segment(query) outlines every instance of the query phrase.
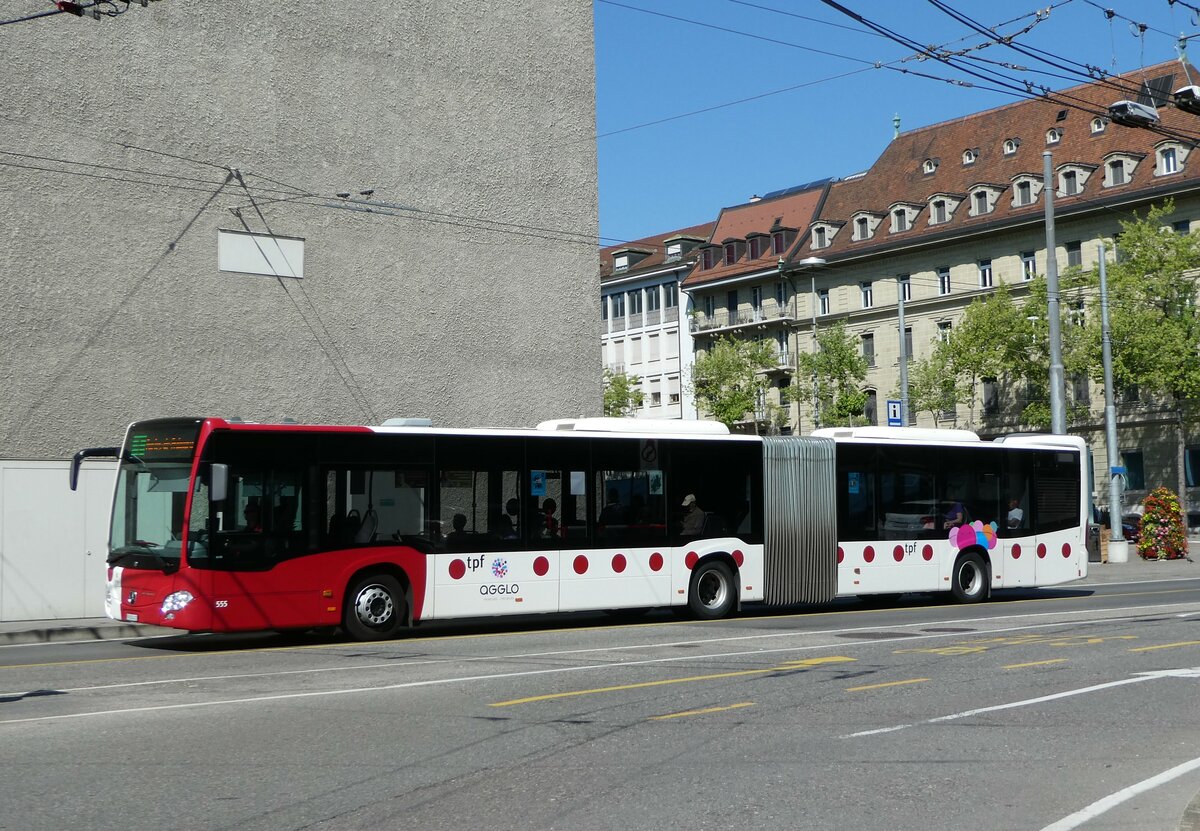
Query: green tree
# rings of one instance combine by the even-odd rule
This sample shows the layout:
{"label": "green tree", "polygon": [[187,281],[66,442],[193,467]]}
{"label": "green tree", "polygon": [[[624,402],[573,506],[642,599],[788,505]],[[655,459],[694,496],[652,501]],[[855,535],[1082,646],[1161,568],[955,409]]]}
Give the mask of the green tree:
{"label": "green tree", "polygon": [[715,419],[731,427],[750,413],[755,413],[756,430],[758,423],[757,410],[765,398],[768,381],[759,371],[776,365],[774,349],[765,343],[719,337],[705,353],[698,354],[693,365],[689,384],[700,409]]}
{"label": "green tree", "polygon": [[[1200,312],[1197,308],[1195,270],[1200,267],[1200,237],[1196,233],[1176,234],[1166,225],[1174,211],[1174,203],[1169,200],[1159,207],[1152,207],[1144,218],[1123,222],[1115,262],[1108,264],[1109,312],[1112,336],[1114,385],[1118,390],[1136,386],[1140,391],[1165,399],[1176,413],[1178,493],[1186,493],[1183,458],[1184,450],[1184,423],[1194,417],[1191,404],[1200,393]],[[1086,361],[1094,379],[1102,380],[1099,297],[1096,292],[1088,319]],[[1094,292],[1098,286],[1098,271],[1087,275],[1087,287]]]}
{"label": "green tree", "polygon": [[817,426],[855,425],[865,423],[864,411],[868,395],[859,388],[867,373],[867,359],[859,352],[858,343],[849,333],[844,322],[839,322],[820,330],[817,339],[817,351],[813,353],[801,353],[798,357],[798,382],[790,388],[796,401],[802,399],[804,386],[800,379],[810,379],[809,394],[815,386],[818,410],[812,417]]}
{"label": "green tree", "polygon": [[605,416],[616,417],[630,417],[642,406],[644,399],[640,377],[622,372],[615,373],[605,369],[603,379],[603,410]]}
{"label": "green tree", "polygon": [[[936,426],[946,413],[956,413],[958,404],[971,402],[971,388],[961,381],[952,364],[948,344],[938,340],[930,357],[915,362],[908,368],[910,408],[916,412],[930,412]],[[892,395],[899,397],[898,389]]]}

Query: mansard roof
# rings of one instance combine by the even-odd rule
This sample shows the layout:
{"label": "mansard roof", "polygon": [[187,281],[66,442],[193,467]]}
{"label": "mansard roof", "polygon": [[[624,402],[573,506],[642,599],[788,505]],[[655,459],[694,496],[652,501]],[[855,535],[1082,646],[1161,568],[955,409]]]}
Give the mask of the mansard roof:
{"label": "mansard roof", "polygon": [[[1178,174],[1155,176],[1155,147],[1165,141],[1162,131],[1128,127],[1109,122],[1100,133],[1091,132],[1091,121],[1119,99],[1137,100],[1136,89],[1147,85],[1169,93],[1190,83],[1181,64],[1171,61],[1103,81],[1090,82],[1045,98],[1027,100],[906,132],[894,139],[867,173],[832,183],[816,221],[840,224],[863,212],[878,213],[897,203],[927,204],[935,195],[959,195],[981,186],[1005,189],[1018,174],[1041,175],[1043,151],[1050,150],[1055,171],[1069,164],[1097,167],[1113,152],[1147,157],[1112,197],[1126,200],[1142,191],[1149,199],[1161,187],[1200,186],[1200,163],[1190,161]],[[815,255],[832,260],[885,250],[896,244],[910,245],[929,237],[941,238],[993,226],[1003,221],[1040,218],[1045,208],[1041,197],[1029,205],[1013,206],[1009,200],[1000,200],[993,211],[978,217],[959,209],[948,222],[929,225],[927,211],[901,236],[881,230],[865,241],[853,241],[850,234],[837,234],[829,245],[814,251],[809,237],[791,251],[792,260]],[[1196,145],[1187,137],[1200,135],[1200,118],[1165,103],[1158,107],[1162,130],[1179,136],[1183,145]],[[1103,202],[1109,194],[1097,178],[1075,196],[1055,195],[1056,210],[1069,211],[1074,207]],[[1047,146],[1044,138],[1051,127],[1061,131],[1061,140]],[[963,150],[979,149],[973,164],[961,164]],[[931,158],[943,160],[931,174],[923,172],[924,161]],[[1014,152],[1005,154],[1003,144],[1008,139],[1022,139]]]}
{"label": "mansard roof", "polygon": [[[696,256],[695,251],[688,252],[679,260],[667,262],[666,257],[667,243],[690,240],[704,241],[708,239],[716,223],[710,222],[647,237],[637,240],[606,247],[600,250],[600,269],[602,281],[617,276],[624,278],[631,275],[650,271],[658,267],[694,262]],[[615,273],[613,259],[615,254],[626,251],[641,253],[648,252],[645,257],[624,270]]]}

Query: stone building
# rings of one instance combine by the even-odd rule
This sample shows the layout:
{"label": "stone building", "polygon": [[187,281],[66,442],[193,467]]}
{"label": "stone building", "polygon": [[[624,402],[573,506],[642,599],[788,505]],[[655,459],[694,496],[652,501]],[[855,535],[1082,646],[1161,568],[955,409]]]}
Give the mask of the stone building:
{"label": "stone building", "polygon": [[[0,294],[0,464],[5,465],[0,508],[0,618],[53,617],[78,604],[51,595],[44,576],[81,563],[107,516],[108,481],[70,498],[61,464],[79,447],[116,444],[130,420],[167,415],[226,415],[252,419],[375,424],[390,416],[427,416],[437,424],[518,426],[553,417],[599,414],[602,390],[596,365],[597,225],[592,8],[581,0],[383,4],[305,7],[213,0],[203,3],[152,3],[99,19],[62,14],[5,26],[6,107],[0,126],[0,209],[6,219],[0,262],[6,290]],[[21,519],[32,511],[76,516],[49,537],[29,533]]]}

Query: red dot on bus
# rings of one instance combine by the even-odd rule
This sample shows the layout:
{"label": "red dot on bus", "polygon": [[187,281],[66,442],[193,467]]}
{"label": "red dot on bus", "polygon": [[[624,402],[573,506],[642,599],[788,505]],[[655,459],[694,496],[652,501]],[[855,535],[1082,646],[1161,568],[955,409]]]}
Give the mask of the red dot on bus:
{"label": "red dot on bus", "polygon": [[872,546],[866,546],[863,553],[863,558],[866,563],[872,563],[875,556],[875,552]]}
{"label": "red dot on bus", "polygon": [[893,556],[895,561],[899,562],[903,560],[904,554],[904,550],[902,546],[898,545],[893,548]]}
{"label": "red dot on bus", "polygon": [[1045,558],[1047,550],[1044,543],[1039,543],[1036,550],[1038,558]]}
{"label": "red dot on bus", "polygon": [[1062,554],[1064,558],[1069,558],[1071,555],[1071,547],[1070,543],[1064,543],[1062,547]]}
{"label": "red dot on bus", "polygon": [[588,570],[588,561],[585,555],[578,555],[573,562],[574,571],[578,574],[582,575]]}
{"label": "red dot on bus", "polygon": [[744,561],[744,553],[740,550],[734,550],[732,553],[732,557],[735,563],[739,568],[743,565]]}
{"label": "red dot on bus", "polygon": [[546,575],[549,569],[549,562],[547,558],[543,556],[538,556],[535,560],[533,566],[534,571],[537,576],[542,576]]}
{"label": "red dot on bus", "polygon": [[612,567],[614,572],[619,573],[623,573],[627,565],[625,556],[621,554],[615,554],[612,559]]}
{"label": "red dot on bus", "polygon": [[663,558],[661,554],[656,552],[649,557],[649,566],[652,571],[657,572],[661,570],[663,566]]}
{"label": "red dot on bus", "polygon": [[1019,559],[1021,555],[1021,548],[1020,544],[1013,544],[1011,551],[1012,557],[1015,559]]}
{"label": "red dot on bus", "polygon": [[685,564],[688,569],[693,569],[698,560],[698,554],[693,551],[689,551],[685,557]]}
{"label": "red dot on bus", "polygon": [[922,555],[923,559],[927,561],[931,561],[934,553],[931,545],[927,544],[923,546]]}
{"label": "red dot on bus", "polygon": [[844,558],[844,551],[842,547],[838,545],[837,552],[837,561],[839,564],[843,562]]}
{"label": "red dot on bus", "polygon": [[449,573],[452,579],[458,580],[464,576],[466,570],[465,563],[459,559],[454,559],[449,565]]}

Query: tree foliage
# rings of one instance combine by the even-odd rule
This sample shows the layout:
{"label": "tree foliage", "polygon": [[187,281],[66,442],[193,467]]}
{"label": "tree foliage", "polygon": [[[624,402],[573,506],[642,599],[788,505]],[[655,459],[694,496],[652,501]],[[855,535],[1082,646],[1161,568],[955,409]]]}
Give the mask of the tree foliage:
{"label": "tree foliage", "polygon": [[764,400],[768,381],[759,371],[773,366],[777,363],[773,348],[765,343],[722,337],[715,340],[710,349],[696,357],[692,370],[690,385],[700,409],[713,418],[729,426],[733,426],[748,414],[756,412],[759,403]]}
{"label": "tree foliage", "polygon": [[843,321],[821,329],[817,338],[818,350],[814,353],[801,353],[798,357],[798,369],[797,382],[791,389],[795,390],[794,397],[799,398],[804,387],[804,379],[809,379],[809,392],[812,388],[811,379],[815,378],[818,406],[813,422],[820,426],[852,425],[864,423],[864,410],[868,395],[859,388],[867,374],[867,359],[859,353],[858,344],[848,331]]}
{"label": "tree foliage", "polygon": [[622,372],[615,373],[605,369],[603,379],[603,411],[605,416],[616,417],[627,417],[632,415],[642,406],[644,399],[640,377]]}
{"label": "tree foliage", "polygon": [[[929,412],[937,426],[946,413],[956,413],[957,405],[971,401],[971,388],[959,378],[952,363],[949,345],[938,340],[930,357],[914,362],[909,369],[909,405],[914,412]],[[899,398],[899,391],[892,394]]]}

